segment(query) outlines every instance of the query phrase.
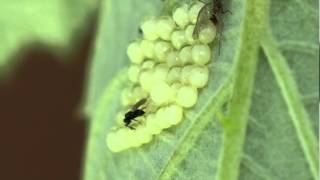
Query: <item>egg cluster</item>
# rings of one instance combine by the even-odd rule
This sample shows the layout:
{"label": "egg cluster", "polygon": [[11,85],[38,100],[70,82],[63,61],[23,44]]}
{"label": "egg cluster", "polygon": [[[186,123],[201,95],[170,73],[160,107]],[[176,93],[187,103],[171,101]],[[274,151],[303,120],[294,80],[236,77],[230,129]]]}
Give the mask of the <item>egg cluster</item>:
{"label": "egg cluster", "polygon": [[173,13],[172,17],[168,16],[156,18],[150,18],[144,21],[141,26],[143,37],[130,44],[127,49],[127,54],[131,62],[132,62],[128,70],[128,77],[131,84],[122,91],[122,104],[127,110],[138,101],[143,98],[148,98],[144,111],[146,112],[144,116],[136,118],[134,131],[124,126],[123,120],[126,110],[118,113],[117,120],[120,127],[110,132],[107,136],[107,145],[112,152],[118,152],[133,147],[137,147],[143,144],[151,141],[153,135],[158,134],[163,130],[179,123],[182,121],[184,108],[190,108],[197,102],[199,89],[204,87],[208,83],[209,70],[207,66],[211,58],[211,50],[208,44],[214,40],[216,33],[215,26],[209,22],[202,26],[199,32],[197,32],[198,37],[194,38],[193,34],[200,9],[203,7],[203,3],[198,2],[191,5],[184,4],[176,9]]}

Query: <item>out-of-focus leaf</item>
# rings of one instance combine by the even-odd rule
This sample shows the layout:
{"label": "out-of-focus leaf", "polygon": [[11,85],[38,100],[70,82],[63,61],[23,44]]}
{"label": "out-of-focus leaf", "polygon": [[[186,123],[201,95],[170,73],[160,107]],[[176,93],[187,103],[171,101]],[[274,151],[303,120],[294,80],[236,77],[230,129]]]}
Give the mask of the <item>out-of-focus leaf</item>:
{"label": "out-of-focus leaf", "polygon": [[[166,179],[207,179],[230,180],[241,179],[246,180],[269,179],[318,179],[318,139],[316,135],[318,130],[319,52],[317,41],[318,31],[316,27],[318,7],[315,1],[298,1],[294,0],[284,1],[252,0],[242,1],[238,0],[230,1],[229,8],[233,14],[225,17],[225,28],[221,55],[213,58],[213,62],[210,66],[210,77],[209,84],[201,93],[197,105],[186,113],[182,123],[156,136],[150,144],[118,153],[112,153],[107,149],[105,139],[110,128],[115,122],[115,115],[119,107],[120,91],[126,84],[126,75],[123,71],[128,63],[126,48],[129,42],[138,37],[137,31],[141,17],[153,14],[160,14],[159,1],[131,1],[106,1],[101,17],[99,33],[97,37],[95,51],[89,75],[86,111],[90,118],[90,128],[84,172],[84,180],[109,179]],[[215,112],[221,121],[215,120]]]}
{"label": "out-of-focus leaf", "polygon": [[24,1],[16,0],[2,0],[0,4],[0,72],[6,69],[8,64],[11,64],[14,57],[18,56],[24,48],[28,48],[34,44],[41,44],[49,47],[56,52],[62,52],[73,43],[83,30],[90,16],[97,7],[98,0],[79,0],[81,1],[73,0],[68,1],[60,0],[48,0],[44,1],[40,0],[28,0]]}

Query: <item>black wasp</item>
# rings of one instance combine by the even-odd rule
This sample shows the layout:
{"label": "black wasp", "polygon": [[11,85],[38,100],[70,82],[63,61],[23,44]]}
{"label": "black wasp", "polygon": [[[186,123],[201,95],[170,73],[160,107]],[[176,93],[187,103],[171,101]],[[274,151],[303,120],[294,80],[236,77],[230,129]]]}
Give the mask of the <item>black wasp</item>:
{"label": "black wasp", "polygon": [[147,99],[145,98],[144,98],[140,100],[132,106],[131,110],[126,113],[125,116],[124,120],[123,120],[125,124],[125,126],[133,130],[135,129],[134,127],[130,126],[131,122],[136,120],[134,119],[137,117],[143,116],[146,113],[141,109],[139,109],[139,107],[146,103]]}
{"label": "black wasp", "polygon": [[222,37],[223,23],[221,17],[222,14],[229,13],[231,14],[231,11],[227,10],[224,9],[221,0],[213,0],[213,1],[209,3],[205,3],[205,4],[200,10],[198,15],[196,24],[193,32],[193,36],[196,40],[197,37],[198,39],[199,33],[203,27],[205,27],[208,22],[210,21],[216,26],[218,34],[219,52],[220,55],[221,37]]}

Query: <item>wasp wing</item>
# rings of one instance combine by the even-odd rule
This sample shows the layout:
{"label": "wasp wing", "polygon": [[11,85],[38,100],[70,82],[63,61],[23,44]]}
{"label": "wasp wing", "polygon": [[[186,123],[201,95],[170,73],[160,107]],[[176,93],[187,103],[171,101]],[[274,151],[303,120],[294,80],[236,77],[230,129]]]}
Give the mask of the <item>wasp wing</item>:
{"label": "wasp wing", "polygon": [[198,14],[198,15],[194,30],[192,35],[194,39],[198,39],[199,33],[205,25],[209,22],[212,15],[212,9],[213,3],[207,3],[201,8]]}
{"label": "wasp wing", "polygon": [[138,101],[138,102],[133,105],[131,109],[133,110],[137,110],[140,106],[146,103],[147,99],[145,98],[142,99]]}

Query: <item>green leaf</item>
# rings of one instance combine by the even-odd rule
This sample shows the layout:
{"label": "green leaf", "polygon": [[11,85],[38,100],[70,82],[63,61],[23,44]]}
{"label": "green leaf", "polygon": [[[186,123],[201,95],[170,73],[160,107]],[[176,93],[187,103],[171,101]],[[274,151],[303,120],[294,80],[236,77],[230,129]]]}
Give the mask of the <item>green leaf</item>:
{"label": "green leaf", "polygon": [[65,53],[67,47],[74,45],[82,31],[79,27],[83,27],[88,21],[90,16],[97,7],[98,0],[91,1],[89,0],[82,0],[78,1],[74,0],[69,1],[59,0],[49,0],[45,1],[39,0],[30,0],[26,1],[14,0],[8,1],[1,1],[0,12],[0,35],[1,33],[0,42],[0,72],[8,71],[7,66],[13,64],[13,60],[21,54],[25,48],[29,48],[39,44],[49,47],[56,52]]}
{"label": "green leaf", "polygon": [[[84,180],[120,179],[207,179],[230,180],[241,179],[245,180],[268,179],[318,179],[319,162],[318,157],[318,117],[319,68],[318,29],[316,28],[318,7],[315,1],[302,1],[234,0],[227,4],[233,14],[224,16],[224,35],[221,54],[213,58],[213,62],[210,66],[210,77],[209,83],[200,94],[197,105],[186,112],[182,123],[161,133],[148,144],[118,153],[113,153],[108,150],[105,140],[110,128],[115,122],[115,115],[119,109],[120,93],[121,89],[126,86],[126,66],[129,62],[125,52],[128,43],[138,37],[137,29],[142,18],[151,14],[156,15],[160,14],[161,1],[124,1],[105,1],[93,59],[90,71],[85,111],[90,118],[90,126],[84,170]],[[166,1],[165,12],[171,12],[173,1]],[[217,55],[217,46],[212,51]]]}

